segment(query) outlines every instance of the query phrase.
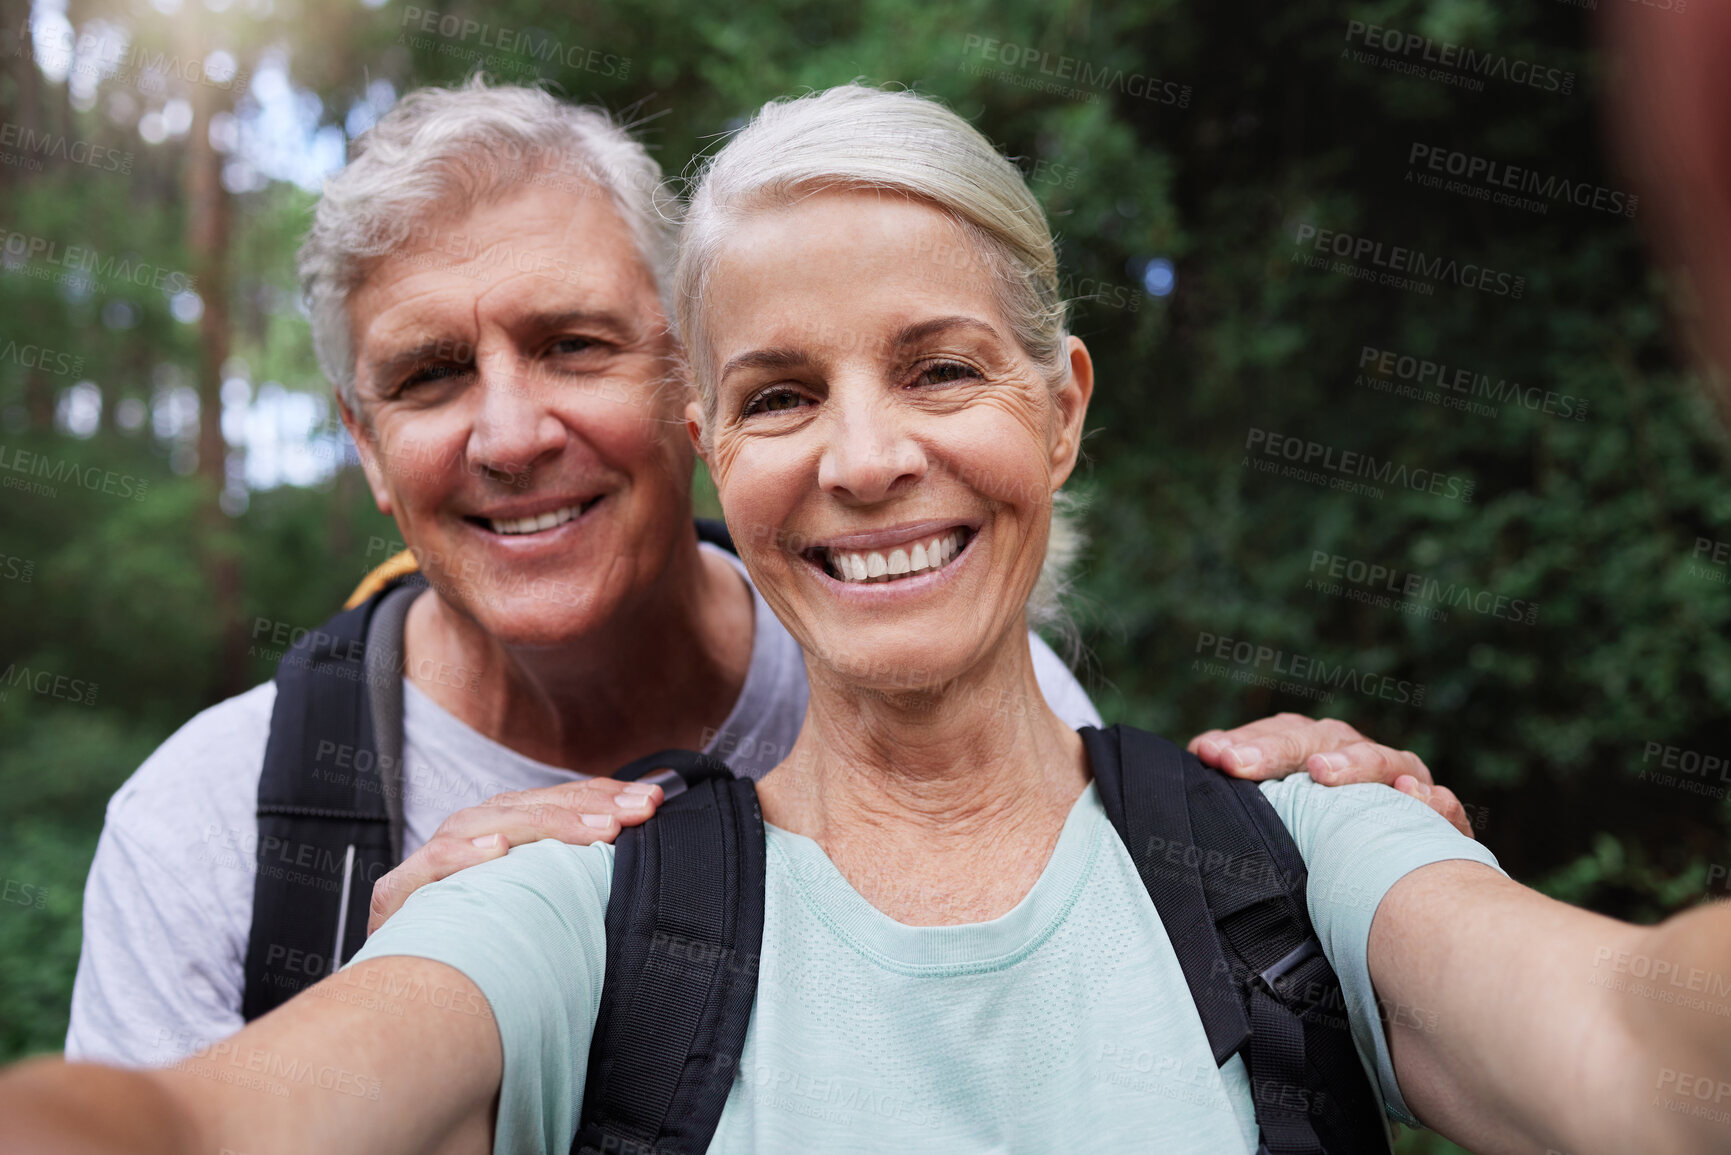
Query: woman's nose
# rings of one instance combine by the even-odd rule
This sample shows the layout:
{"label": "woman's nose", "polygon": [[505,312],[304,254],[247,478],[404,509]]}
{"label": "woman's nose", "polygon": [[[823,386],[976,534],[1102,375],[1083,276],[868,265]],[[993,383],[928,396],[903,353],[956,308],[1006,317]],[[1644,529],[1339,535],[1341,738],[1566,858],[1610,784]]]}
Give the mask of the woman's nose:
{"label": "woman's nose", "polygon": [[867,403],[843,404],[830,428],[830,438],[820,459],[818,482],[825,492],[862,504],[881,501],[924,476],[927,466],[925,453],[907,425],[908,415],[897,413],[889,402],[875,399]]}
{"label": "woman's nose", "polygon": [[546,402],[543,389],[535,377],[534,364],[509,351],[478,352],[476,363],[476,386],[479,398],[467,447],[471,467],[491,474],[514,476],[526,473],[540,460],[563,449],[568,431]]}

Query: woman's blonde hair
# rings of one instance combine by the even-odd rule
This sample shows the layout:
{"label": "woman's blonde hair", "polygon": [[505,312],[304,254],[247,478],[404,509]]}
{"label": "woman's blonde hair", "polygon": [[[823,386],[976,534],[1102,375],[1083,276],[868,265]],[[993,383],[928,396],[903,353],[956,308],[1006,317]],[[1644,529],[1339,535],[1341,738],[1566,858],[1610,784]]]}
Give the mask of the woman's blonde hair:
{"label": "woman's blonde hair", "polygon": [[[927,202],[958,224],[991,275],[997,298],[1015,338],[1054,391],[1068,378],[1066,306],[1060,294],[1056,247],[1044,212],[1017,169],[972,125],[939,102],[906,90],[886,90],[853,84],[769,103],[700,167],[694,179],[674,269],[673,296],[676,321],[709,428],[713,423],[716,393],[713,349],[702,319],[703,293],[728,234],[750,213],[786,206],[825,189],[850,188],[896,192]],[[1062,511],[1069,501],[1056,501],[1046,557],[1028,608],[1031,622],[1041,625],[1064,625],[1060,599],[1069,566],[1081,549],[1083,539]]]}

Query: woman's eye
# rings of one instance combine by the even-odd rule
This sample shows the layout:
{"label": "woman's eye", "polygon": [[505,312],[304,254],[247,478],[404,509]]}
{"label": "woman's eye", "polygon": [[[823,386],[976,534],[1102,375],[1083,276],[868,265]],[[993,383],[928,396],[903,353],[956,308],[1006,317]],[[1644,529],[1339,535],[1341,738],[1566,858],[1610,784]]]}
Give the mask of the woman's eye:
{"label": "woman's eye", "polygon": [[745,407],[744,414],[748,416],[759,413],[771,413],[788,412],[807,404],[809,400],[796,391],[784,388],[776,388],[761,392],[752,398]]}
{"label": "woman's eye", "polygon": [[948,361],[941,361],[926,365],[919,372],[916,378],[916,384],[935,385],[942,385],[964,380],[977,379],[981,376],[978,371],[971,366],[960,362]]}

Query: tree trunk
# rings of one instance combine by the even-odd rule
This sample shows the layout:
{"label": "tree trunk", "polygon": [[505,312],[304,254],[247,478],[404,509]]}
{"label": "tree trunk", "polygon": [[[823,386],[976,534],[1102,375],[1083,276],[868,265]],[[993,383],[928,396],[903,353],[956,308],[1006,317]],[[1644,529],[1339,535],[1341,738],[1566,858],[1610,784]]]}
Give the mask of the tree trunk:
{"label": "tree trunk", "polygon": [[[41,118],[41,79],[35,59],[29,21],[31,0],[0,0],[0,51],[10,56],[8,105],[13,110],[10,117],[25,130],[34,131],[39,127]],[[20,184],[24,176],[14,165],[0,166],[0,186]]]}
{"label": "tree trunk", "polygon": [[[184,182],[187,210],[187,245],[203,311],[199,324],[200,357],[196,373],[201,416],[198,439],[198,472],[207,494],[202,514],[204,562],[217,629],[218,659],[212,691],[218,699],[244,691],[247,676],[246,637],[242,619],[243,583],[237,536],[219,501],[226,485],[227,451],[222,431],[222,369],[230,350],[228,262],[232,217],[231,199],[221,180],[223,157],[209,143],[211,116],[222,110],[223,90],[211,84],[194,84],[190,94],[194,112],[185,161]],[[186,40],[192,59],[202,61],[207,50],[202,37],[192,33]]]}

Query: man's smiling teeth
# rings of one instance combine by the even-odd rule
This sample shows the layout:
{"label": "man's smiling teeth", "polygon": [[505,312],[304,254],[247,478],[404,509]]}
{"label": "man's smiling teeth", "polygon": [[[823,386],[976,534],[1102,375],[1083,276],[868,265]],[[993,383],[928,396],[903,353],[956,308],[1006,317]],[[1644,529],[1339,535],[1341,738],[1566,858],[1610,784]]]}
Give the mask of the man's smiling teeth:
{"label": "man's smiling teeth", "polygon": [[556,527],[575,518],[582,512],[583,506],[579,504],[552,511],[535,516],[512,519],[489,519],[489,524],[494,533],[504,535],[513,535],[533,533]]}
{"label": "man's smiling teeth", "polygon": [[947,564],[959,553],[966,542],[967,530],[956,529],[913,544],[911,548],[900,547],[885,551],[847,551],[828,549],[822,551],[829,573],[843,581],[860,583],[871,582],[885,582],[940,568]]}

